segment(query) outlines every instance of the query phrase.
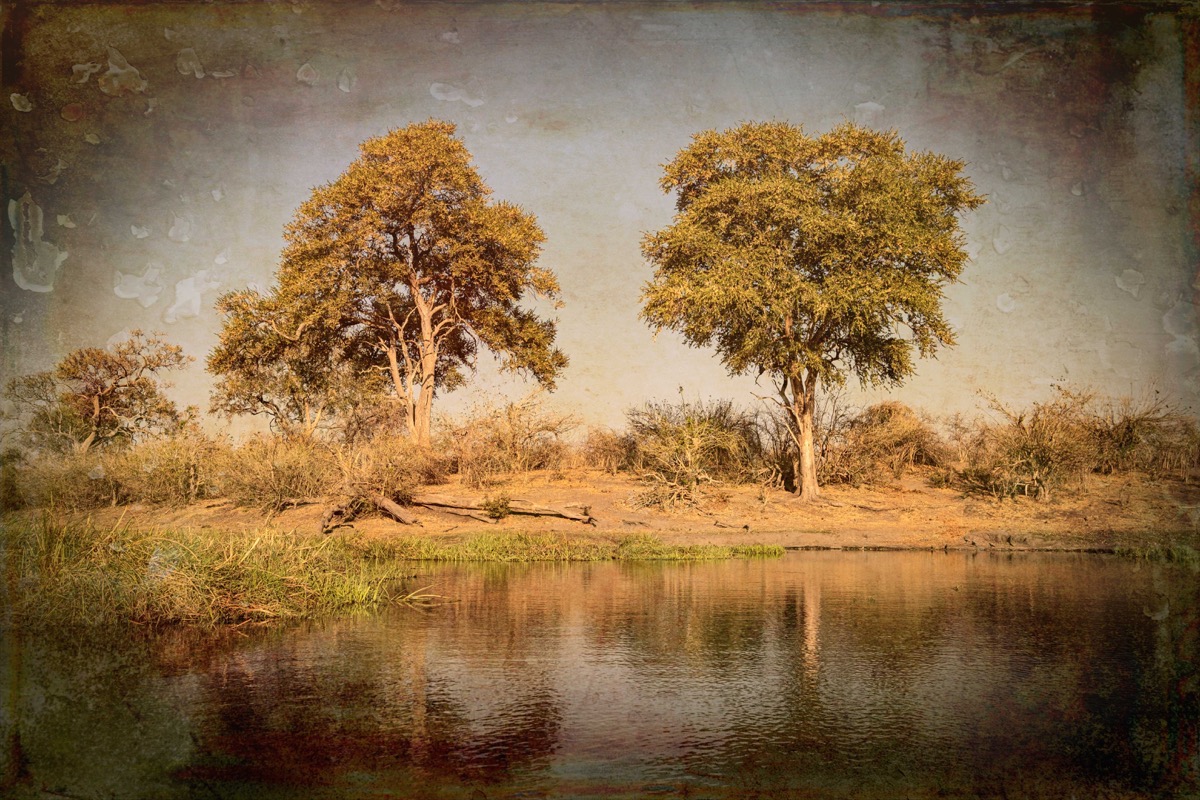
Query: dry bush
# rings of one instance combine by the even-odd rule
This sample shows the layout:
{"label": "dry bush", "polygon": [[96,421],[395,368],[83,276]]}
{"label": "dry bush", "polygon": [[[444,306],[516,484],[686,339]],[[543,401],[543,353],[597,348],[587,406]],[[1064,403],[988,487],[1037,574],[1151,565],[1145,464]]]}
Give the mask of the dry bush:
{"label": "dry bush", "polygon": [[477,488],[493,485],[502,476],[542,469],[556,469],[561,467],[568,450],[564,437],[577,426],[573,417],[548,411],[535,393],[519,401],[508,403],[499,408],[487,407],[477,408],[464,420],[447,422],[440,436],[442,443],[438,449],[450,454],[456,469],[467,485]]}
{"label": "dry bush", "polygon": [[118,500],[118,484],[110,477],[109,455],[100,452],[82,453],[61,453],[45,452],[32,457],[18,468],[14,476],[15,488],[22,505],[38,508],[53,508],[71,510],[82,510],[115,504]]}
{"label": "dry bush", "polygon": [[1090,416],[1090,425],[1096,453],[1095,471],[1105,474],[1139,471],[1156,478],[1172,473],[1185,480],[1200,463],[1200,433],[1195,420],[1186,416],[1158,397],[1146,397],[1139,400],[1128,398],[1103,401]]}
{"label": "dry bush", "polygon": [[342,447],[336,454],[341,480],[339,492],[352,503],[359,500],[369,501],[378,495],[405,504],[410,503],[417,487],[443,482],[450,466],[448,458],[417,446],[405,435],[385,433],[370,440]]}
{"label": "dry bush", "polygon": [[25,455],[19,448],[9,447],[0,452],[0,511],[6,511],[20,509],[26,505],[26,501],[22,494],[21,485],[20,469],[25,463]]}
{"label": "dry bush", "polygon": [[1195,421],[1160,400],[1097,400],[1093,394],[1056,386],[1053,398],[1018,412],[993,400],[990,404],[1000,419],[967,424],[960,419],[951,420],[951,438],[957,445],[961,465],[953,481],[969,491],[987,492],[999,498],[1027,494],[1045,501],[1072,477],[1089,473],[1141,472],[1155,478],[1173,474],[1186,480],[1200,464],[1200,432]]}
{"label": "dry bush", "polygon": [[260,435],[249,439],[227,453],[220,468],[222,493],[240,505],[277,511],[301,501],[331,493],[340,484],[340,473],[335,453],[331,447],[318,441],[299,437],[285,438],[275,435]]}
{"label": "dry bush", "polygon": [[622,435],[609,428],[599,427],[589,427],[586,437],[580,448],[580,456],[583,466],[604,471],[609,474],[615,474],[630,463],[633,451],[633,443],[630,437]]}
{"label": "dry bush", "polygon": [[1092,470],[1095,463],[1095,440],[1093,434],[1093,418],[1088,411],[1092,396],[1056,388],[1055,396],[1049,401],[1033,404],[1029,409],[1016,411],[992,399],[991,407],[1000,417],[997,422],[978,421],[964,437],[966,464],[957,475],[958,482],[969,491],[983,491],[999,498],[1026,495],[1045,501],[1066,481]]}
{"label": "dry bush", "polygon": [[230,445],[227,441],[210,439],[197,429],[192,428],[170,437],[142,442],[126,450],[112,453],[107,459],[109,474],[118,487],[121,500],[163,504],[185,504],[218,495],[221,487],[220,464],[229,458]]}
{"label": "dry bush", "polygon": [[755,417],[755,427],[758,441],[757,468],[755,473],[759,483],[765,488],[776,488],[791,491],[796,487],[795,469],[797,449],[794,436],[789,426],[787,412],[777,407],[773,407],[768,410],[760,411]]}
{"label": "dry bush", "polygon": [[822,484],[846,483],[857,485],[898,478],[915,465],[937,466],[945,463],[948,456],[947,448],[930,424],[906,405],[890,401],[873,405],[854,415],[843,412],[830,413],[818,429],[818,477]]}
{"label": "dry bush", "polygon": [[677,403],[649,403],[626,412],[633,446],[631,467],[649,487],[634,497],[635,505],[667,508],[679,505],[695,505],[703,502],[722,482],[742,482],[754,476],[755,458],[759,451],[758,433],[754,416],[733,406],[729,401],[691,402],[683,400]]}

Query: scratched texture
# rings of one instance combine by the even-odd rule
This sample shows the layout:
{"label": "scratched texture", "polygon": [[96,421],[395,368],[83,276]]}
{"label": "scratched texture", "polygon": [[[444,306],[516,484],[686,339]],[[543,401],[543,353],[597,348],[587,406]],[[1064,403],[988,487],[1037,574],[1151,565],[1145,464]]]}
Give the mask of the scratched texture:
{"label": "scratched texture", "polygon": [[[268,3],[20,2],[4,5],[2,52],[0,315],[4,377],[46,366],[72,347],[105,342],[134,327],[163,330],[199,360],[176,385],[181,400],[204,406],[209,383],[201,365],[218,328],[213,302],[222,291],[271,283],[284,225],[312,187],[337,177],[364,138],[431,116],[453,121],[497,195],[535,212],[549,237],[542,262],[559,273],[567,305],[559,312],[561,345],[573,360],[555,400],[590,421],[617,423],[628,405],[677,392],[751,400],[752,382],[729,379],[709,352],[689,350],[670,334],[654,338],[637,318],[639,289],[650,273],[637,248],[644,232],[669,222],[672,202],[656,187],[661,167],[697,131],[757,119],[786,119],[819,133],[843,119],[898,129],[912,146],[958,157],[990,202],[964,222],[973,262],[946,301],[961,340],[895,395],[932,411],[971,410],[981,389],[1013,403],[1042,398],[1058,380],[1119,395],[1156,389],[1189,406],[1200,398],[1200,365],[1195,308],[1197,214],[1196,181],[1199,19],[1183,4],[1070,7],[1059,4],[868,4],[408,3],[272,2]],[[524,391],[486,365],[477,382],[445,407],[477,398],[479,390]]]}

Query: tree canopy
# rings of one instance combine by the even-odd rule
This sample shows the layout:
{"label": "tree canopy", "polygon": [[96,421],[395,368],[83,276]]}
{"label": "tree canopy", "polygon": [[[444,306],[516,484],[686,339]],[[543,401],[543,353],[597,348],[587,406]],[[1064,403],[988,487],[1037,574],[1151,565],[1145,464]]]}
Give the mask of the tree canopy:
{"label": "tree canopy", "polygon": [[228,293],[218,300],[217,307],[224,319],[220,342],[208,357],[207,368],[219,377],[212,396],[212,410],[218,413],[260,415],[269,419],[273,428],[282,435],[312,437],[319,429],[341,427],[344,433],[350,418],[365,408],[379,405],[388,384],[383,373],[347,358],[335,330],[312,326],[302,327],[295,322],[295,309],[282,308],[278,298],[247,289]]}
{"label": "tree canopy", "polygon": [[676,193],[676,214],[671,225],[643,238],[643,254],[655,267],[653,279],[644,287],[642,316],[653,328],[679,331],[692,346],[713,346],[730,372],[770,375],[797,448],[796,490],[808,500],[818,496],[812,435],[815,393],[819,383],[841,385],[851,373],[868,385],[897,385],[915,371],[914,356],[934,356],[940,346],[954,345],[954,333],[942,313],[943,286],[958,279],[967,261],[958,215],[984,202],[962,171],[964,163],[931,152],[909,153],[896,131],[879,132],[846,123],[821,136],[808,136],[799,125],[751,122],[722,132],[701,132],[665,166],[662,190]]}
{"label": "tree canopy", "polygon": [[503,368],[522,371],[550,389],[568,360],[554,345],[557,324],[520,305],[531,295],[558,303],[559,288],[555,274],[536,265],[544,236],[533,215],[510,203],[494,200],[450,123],[430,119],[363,142],[359,156],[337,180],[315,189],[287,227],[276,286],[264,296],[248,291],[225,296],[220,302],[227,321],[208,367],[222,379],[217,402],[236,412],[286,400],[291,417],[303,417],[302,401],[333,409],[346,386],[370,393],[382,384],[402,406],[411,436],[417,443],[428,444],[434,394],[460,386],[483,348],[498,356]]}
{"label": "tree canopy", "polygon": [[105,349],[93,347],[82,348],[67,354],[52,370],[19,377],[9,382],[4,393],[22,421],[33,446],[52,450],[86,452],[91,448],[129,442],[140,436],[164,433],[180,426],[187,419],[162,392],[164,386],[158,373],[182,367],[191,360],[178,346],[167,343],[157,334],[147,335],[135,329],[127,339]]}

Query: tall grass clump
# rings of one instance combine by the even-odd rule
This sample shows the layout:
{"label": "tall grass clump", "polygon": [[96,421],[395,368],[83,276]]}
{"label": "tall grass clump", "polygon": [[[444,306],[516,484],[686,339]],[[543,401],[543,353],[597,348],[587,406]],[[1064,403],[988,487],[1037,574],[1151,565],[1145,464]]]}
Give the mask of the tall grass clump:
{"label": "tall grass clump", "polygon": [[26,457],[24,452],[16,447],[6,447],[0,454],[0,511],[9,511],[23,508],[28,504],[22,492],[20,468],[25,465]]}
{"label": "tall grass clump", "polygon": [[268,530],[220,535],[138,531],[123,527],[103,529],[87,523],[59,523],[45,515],[41,520],[6,526],[3,536],[9,574],[17,577],[15,613],[28,624],[92,624],[121,621],[155,625],[180,624],[220,625],[309,617],[346,610],[372,608],[410,594],[401,587],[410,570],[401,562],[382,562],[366,557],[358,547],[340,538]]}
{"label": "tall grass clump", "polygon": [[1091,469],[1094,462],[1094,443],[1088,410],[1091,397],[1059,388],[1050,400],[1032,404],[1031,408],[1016,410],[992,399],[993,419],[978,421],[955,434],[966,463],[958,473],[958,480],[967,491],[985,492],[998,498],[1028,496],[1045,501],[1068,480],[1079,479]]}
{"label": "tall grass clump", "polygon": [[583,466],[613,474],[629,466],[633,452],[633,441],[629,436],[620,434],[608,427],[588,427],[585,439],[579,447],[579,459]]}
{"label": "tall grass clump", "polygon": [[1172,475],[1185,480],[1200,463],[1200,431],[1195,420],[1186,416],[1158,396],[1138,399],[1128,398],[1098,401],[1090,414],[1089,425],[1095,448],[1095,471],[1105,474],[1123,473],[1138,471],[1153,477]]}
{"label": "tall grass clump", "polygon": [[334,447],[315,439],[302,437],[284,437],[276,435],[261,435],[250,438],[229,452],[220,466],[222,493],[240,505],[275,512],[309,499],[330,494],[339,487],[341,475]]}
{"label": "tall grass clump", "polygon": [[72,511],[87,510],[118,503],[120,499],[119,486],[112,476],[111,458],[104,450],[84,452],[43,452],[29,456],[17,467],[12,475],[14,495],[13,501],[21,505],[36,508],[48,508]]}
{"label": "tall grass clump", "polygon": [[825,484],[842,483],[856,485],[900,478],[908,470],[917,465],[935,467],[944,464],[948,457],[947,448],[929,422],[901,402],[888,401],[870,406],[858,413],[836,411],[824,416],[817,431],[818,457],[818,479]]}
{"label": "tall grass clump", "polygon": [[336,449],[335,454],[341,481],[337,493],[341,495],[345,504],[370,506],[374,498],[381,496],[402,504],[410,504],[418,487],[444,482],[450,466],[448,458],[414,444],[408,436],[402,434],[387,433]]}
{"label": "tall grass clump", "polygon": [[190,428],[168,437],[148,440],[111,454],[107,459],[109,475],[116,484],[121,501],[182,505],[220,495],[222,478],[220,464],[229,458],[230,446],[226,441],[210,438],[196,428]]}
{"label": "tall grass clump", "polygon": [[676,403],[649,403],[626,412],[631,443],[631,468],[648,487],[633,498],[636,505],[663,507],[688,506],[700,504],[724,483],[739,483],[753,477],[759,445],[755,416],[736,408],[730,401],[718,400],[706,402],[681,400]]}
{"label": "tall grass clump", "polygon": [[444,423],[438,448],[450,454],[456,470],[468,486],[479,488],[493,485],[505,476],[543,469],[560,469],[568,449],[565,437],[577,426],[573,416],[550,412],[536,394],[498,407],[487,406],[476,409],[464,419]]}

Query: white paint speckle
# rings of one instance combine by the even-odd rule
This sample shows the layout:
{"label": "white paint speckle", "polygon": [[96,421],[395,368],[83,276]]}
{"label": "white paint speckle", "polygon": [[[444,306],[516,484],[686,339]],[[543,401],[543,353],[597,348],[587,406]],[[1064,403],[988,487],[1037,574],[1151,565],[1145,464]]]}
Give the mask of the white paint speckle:
{"label": "white paint speckle", "polygon": [[469,94],[465,89],[451,84],[441,83],[432,83],[429,89],[430,94],[436,99],[448,102],[460,101],[471,107],[477,107],[483,105],[485,101]]}
{"label": "white paint speckle", "polygon": [[1141,288],[1145,283],[1146,279],[1140,271],[1132,269],[1127,269],[1115,278],[1116,285],[1122,290],[1137,298],[1139,295]]}
{"label": "white paint speckle", "polygon": [[66,251],[43,239],[44,227],[43,211],[32,199],[27,190],[19,200],[9,200],[8,216],[14,235],[14,243],[12,249],[12,265],[14,282],[23,290],[39,293],[52,292],[61,266],[68,256]]}
{"label": "white paint speckle", "polygon": [[118,270],[114,271],[114,293],[118,298],[135,300],[144,308],[148,308],[156,303],[165,286],[161,279],[162,266],[151,261],[140,275],[122,272]]}
{"label": "white paint speckle", "polygon": [[172,212],[172,224],[168,232],[168,237],[173,241],[180,243],[184,243],[190,240],[192,233],[193,223],[190,215],[180,215]]}
{"label": "white paint speckle", "polygon": [[205,73],[198,55],[194,49],[189,47],[182,50],[177,54],[176,65],[177,71],[182,75],[193,75],[198,79],[203,78]]}
{"label": "white paint speckle", "polygon": [[14,109],[19,112],[27,113],[32,111],[33,105],[26,95],[13,92],[10,96],[10,101]]}
{"label": "white paint speckle", "polygon": [[867,126],[872,126],[876,124],[886,107],[873,101],[868,101],[854,105],[854,116],[856,124]]}
{"label": "white paint speckle", "polygon": [[98,63],[90,62],[73,65],[72,70],[75,83],[85,83],[89,80],[90,76],[102,70],[103,66]]}
{"label": "white paint speckle", "polygon": [[198,317],[200,313],[204,293],[218,287],[219,283],[210,277],[208,270],[200,270],[192,276],[176,283],[175,290],[175,301],[165,312],[163,318],[166,323],[173,323],[183,319]]}
{"label": "white paint speckle", "polygon": [[1002,225],[997,231],[992,240],[993,248],[997,254],[1003,255],[1009,251],[1013,243],[1012,231]]}
{"label": "white paint speckle", "polygon": [[118,50],[111,46],[107,48],[108,54],[108,70],[98,78],[98,82],[102,92],[111,96],[118,96],[130,93],[141,93],[147,89],[148,83],[136,68],[132,66]]}
{"label": "white paint speckle", "polygon": [[1013,312],[1018,306],[1017,301],[1008,294],[1004,293],[997,296],[996,301],[997,308],[1002,312],[1007,314]]}
{"label": "white paint speckle", "polygon": [[318,82],[320,78],[319,72],[309,63],[307,62],[298,69],[296,76],[297,81],[314,87]]}

